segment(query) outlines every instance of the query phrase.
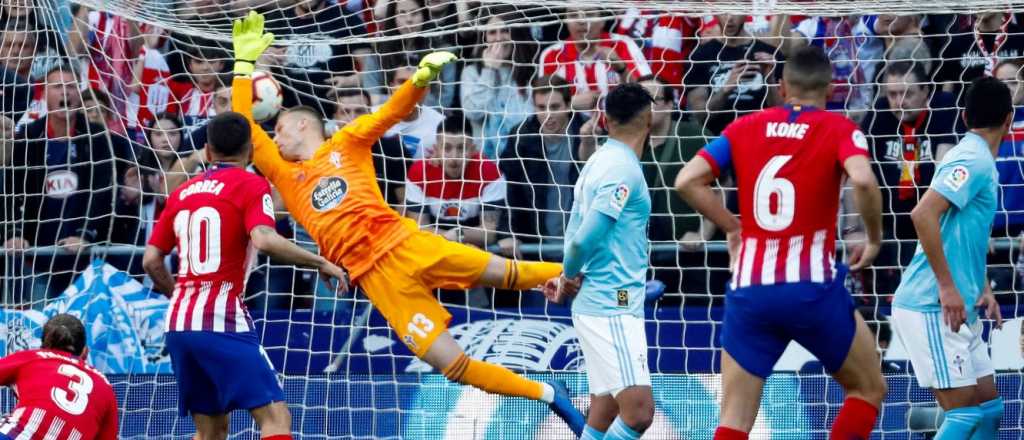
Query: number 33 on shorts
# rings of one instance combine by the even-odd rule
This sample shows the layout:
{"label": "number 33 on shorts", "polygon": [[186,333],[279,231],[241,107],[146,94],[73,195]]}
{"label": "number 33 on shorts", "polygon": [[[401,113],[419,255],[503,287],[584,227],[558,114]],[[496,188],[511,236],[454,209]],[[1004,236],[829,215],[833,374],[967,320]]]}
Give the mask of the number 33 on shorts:
{"label": "number 33 on shorts", "polygon": [[415,339],[425,340],[435,327],[435,323],[422,313],[415,313],[412,317],[407,326],[407,330],[408,334],[403,338],[405,343],[414,350],[418,347]]}

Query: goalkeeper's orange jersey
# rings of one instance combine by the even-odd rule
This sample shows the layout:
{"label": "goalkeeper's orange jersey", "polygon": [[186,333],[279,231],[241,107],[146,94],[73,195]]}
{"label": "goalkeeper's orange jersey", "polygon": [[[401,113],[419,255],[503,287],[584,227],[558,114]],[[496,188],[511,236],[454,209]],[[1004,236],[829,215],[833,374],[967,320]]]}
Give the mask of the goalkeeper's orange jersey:
{"label": "goalkeeper's orange jersey", "polygon": [[290,213],[313,237],[325,258],[346,268],[353,280],[365,273],[383,255],[418,229],[414,221],[401,216],[388,206],[378,186],[370,149],[388,129],[408,115],[427,91],[407,82],[376,112],[360,117],[340,130],[317,150],[311,159],[300,162],[290,162],[281,157],[278,147],[268,135],[252,118],[252,78],[235,76],[232,93],[234,110],[246,116],[252,126],[253,162],[262,174],[268,178],[279,191]]}

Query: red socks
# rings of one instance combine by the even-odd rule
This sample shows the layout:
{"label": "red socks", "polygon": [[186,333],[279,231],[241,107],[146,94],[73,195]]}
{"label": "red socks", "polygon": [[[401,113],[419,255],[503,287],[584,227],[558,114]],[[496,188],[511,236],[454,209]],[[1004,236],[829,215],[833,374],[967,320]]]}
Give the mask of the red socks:
{"label": "red socks", "polygon": [[730,428],[719,426],[716,430],[714,436],[714,440],[748,440],[748,433],[737,430]]}
{"label": "red socks", "polygon": [[292,436],[289,434],[280,434],[282,435],[277,435],[262,437],[262,440],[292,440]]}
{"label": "red socks", "polygon": [[871,404],[861,399],[852,397],[848,397],[845,401],[838,415],[834,421],[830,437],[831,440],[864,440],[868,439],[878,416],[878,408]]}

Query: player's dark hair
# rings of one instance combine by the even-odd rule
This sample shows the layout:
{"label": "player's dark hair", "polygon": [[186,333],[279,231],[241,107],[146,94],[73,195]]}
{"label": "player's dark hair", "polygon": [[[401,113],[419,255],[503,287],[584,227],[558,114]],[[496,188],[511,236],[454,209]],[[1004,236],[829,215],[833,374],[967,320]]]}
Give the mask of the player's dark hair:
{"label": "player's dark hair", "polygon": [[900,61],[887,64],[885,68],[885,76],[906,77],[909,73],[913,78],[910,80],[919,87],[923,87],[927,89],[931,88],[932,82],[928,80],[929,78],[926,67],[923,63],[912,61]]}
{"label": "player's dark hair", "polygon": [[43,327],[42,342],[42,348],[63,351],[79,356],[83,353],[86,343],[86,335],[84,325],[79,319],[72,315],[68,314],[58,314],[48,320]]}
{"label": "player's dark hair", "polygon": [[654,101],[649,92],[639,83],[631,82],[616,87],[610,91],[604,101],[604,112],[610,122],[614,122],[618,124],[627,124],[633,121],[636,117],[644,112],[644,110],[651,110],[651,105]]}
{"label": "player's dark hair", "polygon": [[324,118],[322,113],[314,107],[306,105],[300,105],[289,108],[283,112],[286,114],[301,114],[317,122],[322,137],[326,138],[327,136],[326,130],[323,123]]}
{"label": "player's dark hair", "polygon": [[787,59],[784,71],[784,80],[788,87],[798,89],[797,91],[814,93],[818,92],[823,93],[832,82],[832,68],[830,60],[821,48],[814,46],[807,46],[798,50]]}
{"label": "player's dark hair", "polygon": [[472,136],[472,128],[461,112],[456,111],[444,119],[439,128],[442,133],[456,135],[465,135]]}
{"label": "player's dark hair", "polygon": [[1013,111],[1011,94],[1007,85],[994,77],[982,77],[973,81],[967,91],[965,101],[965,122],[968,128],[973,129],[998,128],[1004,124],[1007,118]]}
{"label": "player's dark hair", "polygon": [[220,157],[235,157],[246,153],[251,143],[251,129],[248,120],[238,112],[227,112],[212,117],[207,126],[207,143],[215,154]]}

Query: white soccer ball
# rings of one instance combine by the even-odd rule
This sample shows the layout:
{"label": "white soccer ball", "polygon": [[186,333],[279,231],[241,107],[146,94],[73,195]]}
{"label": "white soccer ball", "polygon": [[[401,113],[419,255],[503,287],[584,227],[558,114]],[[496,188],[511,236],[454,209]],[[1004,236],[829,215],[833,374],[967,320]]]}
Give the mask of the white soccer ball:
{"label": "white soccer ball", "polygon": [[282,89],[279,83],[275,80],[271,74],[263,71],[256,71],[252,76],[253,98],[252,113],[254,121],[261,122],[268,120],[276,116],[282,107],[283,99]]}

